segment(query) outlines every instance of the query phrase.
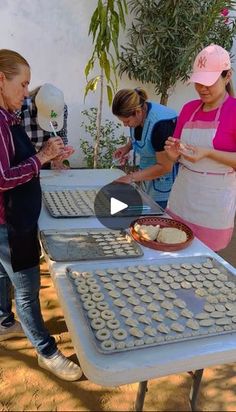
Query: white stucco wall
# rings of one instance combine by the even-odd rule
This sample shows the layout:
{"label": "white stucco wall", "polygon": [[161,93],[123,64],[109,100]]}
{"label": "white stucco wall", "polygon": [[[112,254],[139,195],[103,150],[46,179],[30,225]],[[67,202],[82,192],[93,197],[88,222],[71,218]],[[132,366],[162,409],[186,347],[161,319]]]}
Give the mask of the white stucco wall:
{"label": "white stucco wall", "polygon": [[[81,165],[81,151],[79,147],[81,134],[81,110],[98,105],[98,95],[89,93],[84,104],[84,88],[86,83],[84,73],[84,68],[91,53],[91,39],[88,35],[89,22],[93,11],[97,4],[97,0],[1,0],[0,25],[1,48],[8,48],[18,51],[29,61],[32,69],[32,78],[30,87],[33,88],[43,83],[48,82],[52,83],[64,91],[65,99],[69,109],[68,128],[68,136],[70,144],[73,144],[77,151],[73,158],[73,165]],[[169,106],[179,110],[183,103],[196,95],[191,86],[179,84],[176,88],[169,100]],[[119,88],[137,86],[136,82],[130,81],[124,77],[119,84]],[[104,117],[114,119],[107,104],[104,106]],[[152,99],[159,100],[151,87],[144,86]]]}

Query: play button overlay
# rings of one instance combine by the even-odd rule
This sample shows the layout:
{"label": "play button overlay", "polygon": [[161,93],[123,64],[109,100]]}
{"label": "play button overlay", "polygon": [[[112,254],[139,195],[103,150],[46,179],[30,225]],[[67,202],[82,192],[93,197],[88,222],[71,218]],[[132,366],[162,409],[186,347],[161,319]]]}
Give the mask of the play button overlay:
{"label": "play button overlay", "polygon": [[137,218],[142,215],[143,207],[142,199],[141,195],[137,189],[132,185],[121,183],[117,183],[113,182],[105,186],[100,189],[95,198],[94,207],[94,211],[97,218],[102,224],[104,226],[113,230],[124,229],[128,228],[131,222]]}
{"label": "play button overlay", "polygon": [[112,215],[116,214],[121,211],[127,208],[128,208],[128,204],[125,203],[113,197],[111,197],[110,202],[110,214]]}

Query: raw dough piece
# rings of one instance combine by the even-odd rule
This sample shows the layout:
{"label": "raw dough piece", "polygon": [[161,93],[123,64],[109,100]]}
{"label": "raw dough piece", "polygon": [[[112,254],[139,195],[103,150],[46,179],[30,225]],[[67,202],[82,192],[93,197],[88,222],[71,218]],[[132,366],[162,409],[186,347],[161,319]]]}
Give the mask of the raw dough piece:
{"label": "raw dough piece", "polygon": [[185,328],[184,326],[177,322],[173,322],[170,327],[173,331],[180,333],[184,332]]}
{"label": "raw dough piece", "polygon": [[136,294],[141,295],[145,295],[146,293],[146,292],[143,288],[137,287],[139,288],[135,288],[134,290]]}
{"label": "raw dough piece", "polygon": [[193,274],[196,275],[200,273],[199,269],[195,268],[193,268],[189,271]]}
{"label": "raw dough piece", "polygon": [[213,265],[211,260],[210,259],[206,259],[208,260],[204,262],[203,261],[202,266],[209,269],[213,268]]}
{"label": "raw dough piece", "polygon": [[171,270],[171,266],[167,265],[160,265],[160,270],[166,272],[170,271]]}
{"label": "raw dough piece", "polygon": [[170,302],[167,300],[166,300],[162,302],[161,305],[162,308],[167,309],[169,310],[173,308],[173,306],[172,302]]}
{"label": "raw dough piece", "polygon": [[195,293],[197,293],[195,294],[201,297],[207,296],[207,294],[208,294],[206,290],[202,288],[198,288],[200,289],[196,289]]}
{"label": "raw dough piece", "polygon": [[97,302],[96,305],[97,309],[102,311],[110,308],[109,307],[109,306],[107,302]]}
{"label": "raw dough piece", "polygon": [[91,309],[95,309],[96,307],[96,305],[94,301],[88,300],[84,302],[83,305],[84,309],[88,310],[89,311]]}
{"label": "raw dough piece", "polygon": [[152,279],[155,278],[156,274],[154,272],[150,271],[148,271],[147,273],[146,271],[146,276],[147,276]]}
{"label": "raw dough piece", "polygon": [[113,341],[112,340],[109,340],[101,342],[101,345],[102,349],[107,350],[105,351],[113,350],[115,349],[115,345]]}
{"label": "raw dough piece", "polygon": [[205,304],[204,306],[204,310],[207,312],[214,312],[215,311],[215,307],[213,305],[209,304]]}
{"label": "raw dough piece", "polygon": [[190,289],[192,287],[190,282],[184,281],[181,282],[181,287],[185,289]]}
{"label": "raw dough piece", "polygon": [[195,276],[194,276],[190,274],[191,275],[187,275],[186,277],[186,281],[190,282],[194,282],[195,280]]}
{"label": "raw dough piece", "polygon": [[95,336],[96,334],[97,339],[102,340],[100,341],[108,340],[110,337],[110,331],[108,329],[104,328],[105,329],[100,329],[96,332]]}
{"label": "raw dough piece", "polygon": [[210,315],[212,318],[221,318],[225,316],[225,313],[223,312],[213,311],[215,312],[211,312]]}
{"label": "raw dough piece", "polygon": [[117,298],[119,299],[115,299],[114,302],[114,303],[116,306],[124,308],[126,306],[126,302],[121,299]]}
{"label": "raw dough piece", "polygon": [[145,272],[145,273],[149,271],[148,267],[147,266],[139,265],[138,268],[140,271]]}
{"label": "raw dough piece", "polygon": [[134,287],[132,288],[136,288],[140,286],[139,282],[135,281],[136,280],[132,280],[129,282],[129,286]]}
{"label": "raw dough piece", "polygon": [[145,286],[150,286],[152,283],[153,282],[149,279],[145,279],[145,278],[141,280],[140,283],[141,284]]}
{"label": "raw dough piece", "polygon": [[186,308],[185,308],[181,311],[181,315],[187,318],[191,319],[193,317],[193,313],[189,310]]}
{"label": "raw dough piece", "polygon": [[111,319],[106,322],[108,323],[106,323],[108,328],[112,330],[117,329],[120,327],[120,323],[118,319]]}
{"label": "raw dough piece", "polygon": [[186,322],[186,326],[191,329],[196,330],[200,329],[199,328],[199,324],[196,320],[192,319],[190,319]]}
{"label": "raw dough piece", "polygon": [[128,287],[128,283],[124,281],[118,281],[116,284],[117,287],[122,289],[126,289]]}
{"label": "raw dough piece", "polygon": [[157,303],[154,302],[150,303],[147,307],[147,309],[154,312],[158,312],[160,309],[160,307]]}
{"label": "raw dough piece", "polygon": [[[146,328],[145,326],[144,332],[148,335],[152,337],[156,336],[157,333],[155,328],[151,327],[152,326],[147,326]],[[151,343],[153,343],[152,341]]]}
{"label": "raw dough piece", "polygon": [[[211,270],[210,268],[210,272],[214,274],[219,275],[220,274],[220,270],[216,268],[212,268]],[[220,280],[222,280],[221,278]]]}
{"label": "raw dough piece", "polygon": [[94,308],[91,309],[87,311],[89,312],[87,313],[89,318],[92,319],[98,318],[100,315],[100,311],[98,309]]}
{"label": "raw dough piece", "polygon": [[207,280],[214,281],[217,279],[216,275],[215,275],[211,273],[207,274],[206,275],[205,277]]}
{"label": "raw dough piece", "polygon": [[113,318],[115,318],[115,314],[112,310],[106,309],[107,310],[103,310],[101,313],[101,318],[105,320],[115,319]]}
{"label": "raw dough piece", "polygon": [[186,242],[187,240],[187,236],[185,232],[181,230],[176,228],[167,227],[159,230],[159,232],[157,236],[157,241],[164,243],[173,244]]}
{"label": "raw dough piece", "polygon": [[134,273],[138,273],[138,271],[137,267],[133,266],[129,266],[128,269],[129,272]]}
{"label": "raw dough piece", "polygon": [[123,340],[127,338],[127,334],[126,330],[125,330],[121,328],[117,329],[113,331],[113,336],[115,339],[121,341],[119,340]]}
{"label": "raw dough piece", "polygon": [[131,274],[127,273],[128,274],[124,274],[123,279],[127,281],[129,281],[133,280],[133,276]]}
{"label": "raw dough piece", "polygon": [[158,321],[158,322],[162,322],[164,320],[164,316],[159,313],[156,312],[152,314],[152,319]]}
{"label": "raw dough piece", "polygon": [[165,282],[169,284],[174,282],[174,281],[173,277],[169,276],[166,276],[164,279]]}
{"label": "raw dough piece", "polygon": [[231,319],[224,317],[225,318],[216,319],[216,325],[222,326],[226,325],[230,325],[231,321]]}
{"label": "raw dough piece", "polygon": [[161,324],[157,326],[157,330],[162,333],[167,334],[171,331],[170,330],[169,327],[164,324]]}
{"label": "raw dough piece", "polygon": [[168,310],[167,312],[166,310],[165,316],[170,319],[175,320],[177,320],[179,316],[178,313],[172,310]]}
{"label": "raw dough piece", "polygon": [[210,273],[210,270],[206,268],[202,267],[201,266],[200,272],[204,274],[206,274]]}
{"label": "raw dough piece", "polygon": [[95,318],[97,319],[92,319],[91,324],[92,328],[96,330],[103,329],[105,326],[105,322],[104,320],[100,318]]}
{"label": "raw dough piece", "polygon": [[137,279],[141,280],[145,279],[145,277],[144,273],[136,273],[135,276]]}
{"label": "raw dough piece", "polygon": [[135,342],[135,346],[143,346],[144,344],[144,340],[142,339],[136,339]]}
{"label": "raw dough piece", "polygon": [[224,285],[222,281],[218,280],[216,280],[215,279],[214,284],[217,288],[220,288],[224,286],[222,285]]}
{"label": "raw dough piece", "polygon": [[179,283],[175,282],[174,282],[170,284],[170,287],[175,290],[182,288],[181,287]]}
{"label": "raw dough piece", "polygon": [[218,303],[218,301],[217,297],[213,296],[209,295],[211,296],[207,296],[206,301],[207,299],[207,302],[211,304]]}
{"label": "raw dough piece", "polygon": [[106,283],[105,285],[104,283],[104,288],[110,291],[115,289],[115,286],[111,283]]}
{"label": "raw dough piece", "polygon": [[132,316],[132,310],[129,309],[124,307],[124,308],[121,309],[120,314],[123,316],[128,318]]}
{"label": "raw dough piece", "polygon": [[93,284],[89,286],[89,291],[92,293],[100,292],[101,289],[99,285],[97,284]]}
{"label": "raw dough piece", "polygon": [[120,293],[118,291],[114,290],[113,290],[109,292],[109,295],[113,298],[119,298],[120,297]]}
{"label": "raw dough piece", "polygon": [[133,327],[129,329],[129,333],[133,336],[140,338],[141,338],[145,335],[144,334],[141,330],[136,327]]}
{"label": "raw dough piece", "polygon": [[88,301],[91,301],[92,297],[91,299],[91,294],[89,293],[84,293],[86,294],[82,294],[81,293],[80,298],[82,302]]}
{"label": "raw dough piece", "polygon": [[164,301],[165,299],[164,295],[162,295],[162,294],[157,292],[157,293],[153,295],[153,299],[160,301]]}
{"label": "raw dough piece", "polygon": [[186,304],[182,299],[175,299],[173,302],[175,306],[176,306],[182,309],[186,308],[187,305]]}
{"label": "raw dough piece", "polygon": [[163,283],[159,285],[159,289],[161,290],[168,291],[170,288],[168,284]]}
{"label": "raw dough piece", "polygon": [[85,284],[79,284],[81,285],[77,286],[77,291],[81,294],[85,294],[89,292],[89,287]]}
{"label": "raw dough piece", "polygon": [[139,304],[139,300],[133,296],[130,297],[126,300],[132,305],[137,306]]}
{"label": "raw dough piece", "polygon": [[207,327],[212,326],[214,324],[214,320],[209,318],[208,319],[204,319],[199,321],[200,326]]}
{"label": "raw dough piece", "polygon": [[228,311],[225,313],[225,314],[230,317],[235,317],[236,315],[236,308],[233,309]]}
{"label": "raw dough piece", "polygon": [[159,288],[153,285],[152,285],[148,287],[147,290],[149,292],[153,294],[155,294],[159,292]]}
{"label": "raw dough piece", "polygon": [[170,290],[165,292],[165,296],[168,298],[174,299],[178,296],[172,291]]}
{"label": "raw dough piece", "polygon": [[218,311],[224,312],[226,310],[225,305],[220,304],[216,304],[215,306],[215,310]]}
{"label": "raw dough piece", "polygon": [[184,276],[185,276],[189,275],[189,271],[187,269],[181,268],[179,271],[180,274]]}
{"label": "raw dough piece", "polygon": [[148,317],[144,315],[142,315],[138,317],[139,322],[149,325],[151,324],[151,319]]}
{"label": "raw dough piece", "polygon": [[183,263],[182,265],[181,263],[181,267],[187,270],[188,270],[192,269],[192,265],[187,263]]}
{"label": "raw dough piece", "polygon": [[100,292],[96,292],[92,294],[92,300],[96,302],[103,301],[104,299],[104,294]]}
{"label": "raw dough piece", "polygon": [[146,295],[141,296],[140,300],[143,302],[148,303],[152,302],[153,298],[152,300],[152,297],[146,294]]}
{"label": "raw dough piece", "polygon": [[204,280],[206,281],[203,281],[203,286],[206,288],[211,288],[212,286],[212,282],[208,280]]}
{"label": "raw dough piece", "polygon": [[115,345],[117,349],[124,349],[126,345],[127,344],[123,341],[118,341],[118,343],[117,341]]}
{"label": "raw dough piece", "polygon": [[136,223],[134,225],[134,229],[136,233],[137,233],[143,238],[147,240],[156,240],[160,227],[159,225],[155,226],[151,225],[140,225]]}
{"label": "raw dough piece", "polygon": [[155,265],[150,265],[149,268],[151,271],[158,272],[159,270],[159,266]]}
{"label": "raw dough piece", "polygon": [[139,324],[137,320],[132,318],[128,318],[128,320],[127,318],[125,322],[126,324],[126,325],[134,327],[137,327],[138,325]]}
{"label": "raw dough piece", "polygon": [[128,288],[123,290],[122,291],[123,295],[128,296],[126,297],[130,297],[133,296],[134,292],[130,289]]}
{"label": "raw dough piece", "polygon": [[134,313],[143,314],[147,313],[146,312],[146,309],[142,306],[135,306],[133,310]]}
{"label": "raw dough piece", "polygon": [[201,320],[205,319],[209,319],[210,316],[209,313],[201,312],[195,315],[195,317],[196,319]]}

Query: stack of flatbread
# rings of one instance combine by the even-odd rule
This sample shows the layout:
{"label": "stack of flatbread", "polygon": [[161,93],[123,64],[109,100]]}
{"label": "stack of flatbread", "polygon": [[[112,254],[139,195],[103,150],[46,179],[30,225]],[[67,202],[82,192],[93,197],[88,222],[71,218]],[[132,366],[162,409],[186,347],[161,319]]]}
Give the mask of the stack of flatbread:
{"label": "stack of flatbread", "polygon": [[187,241],[187,237],[186,232],[180,229],[169,227],[160,228],[159,224],[155,226],[153,225],[141,225],[135,222],[134,229],[140,236],[146,240],[155,240],[162,243],[171,244],[182,243]]}

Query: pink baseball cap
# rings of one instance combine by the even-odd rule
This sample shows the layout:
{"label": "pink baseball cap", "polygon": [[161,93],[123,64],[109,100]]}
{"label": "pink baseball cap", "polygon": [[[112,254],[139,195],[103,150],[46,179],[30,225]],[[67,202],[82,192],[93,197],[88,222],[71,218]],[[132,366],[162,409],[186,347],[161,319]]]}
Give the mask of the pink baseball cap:
{"label": "pink baseball cap", "polygon": [[193,68],[193,72],[188,82],[198,83],[206,86],[210,86],[214,84],[224,70],[229,70],[231,67],[230,57],[228,52],[223,48],[219,45],[211,44],[203,49],[197,56],[194,62]]}

